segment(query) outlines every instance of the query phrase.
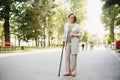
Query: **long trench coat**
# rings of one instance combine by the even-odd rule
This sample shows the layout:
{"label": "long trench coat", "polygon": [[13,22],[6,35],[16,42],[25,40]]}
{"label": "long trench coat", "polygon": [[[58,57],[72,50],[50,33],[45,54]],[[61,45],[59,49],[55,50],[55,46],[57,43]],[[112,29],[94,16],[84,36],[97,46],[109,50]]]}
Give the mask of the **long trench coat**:
{"label": "long trench coat", "polygon": [[[79,34],[79,37],[72,37],[71,40],[71,54],[78,54],[79,52],[79,42],[80,38],[82,35],[80,28],[80,26],[79,25],[75,23],[75,24],[71,31],[73,33]],[[64,26],[64,37],[63,38],[65,42],[67,41],[68,31],[69,24],[67,22]]]}

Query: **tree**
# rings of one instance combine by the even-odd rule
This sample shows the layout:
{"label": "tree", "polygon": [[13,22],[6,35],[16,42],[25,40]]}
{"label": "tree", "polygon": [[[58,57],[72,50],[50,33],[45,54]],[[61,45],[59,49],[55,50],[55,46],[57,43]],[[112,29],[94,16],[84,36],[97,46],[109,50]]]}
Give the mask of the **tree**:
{"label": "tree", "polygon": [[28,0],[0,0],[0,9],[1,7],[0,11],[0,15],[3,20],[4,18],[4,26],[3,24],[4,28],[5,42],[10,42],[10,24],[9,19],[10,21],[10,15],[12,14],[10,14],[12,11],[11,4],[14,2],[24,2]]}
{"label": "tree", "polygon": [[[105,29],[109,31],[109,36],[108,34],[109,38],[107,38],[111,40],[109,40],[109,44],[110,42],[114,42],[114,29],[118,26],[120,25],[120,21],[119,23],[120,18],[119,14],[120,10],[120,8],[117,4],[118,4],[120,3],[116,3],[116,5],[114,4],[114,0],[112,4],[111,3],[112,0],[104,0],[105,2],[105,4],[103,6],[103,12],[101,18],[104,25]],[[108,7],[108,5],[109,5],[109,6]]]}
{"label": "tree", "polygon": [[87,31],[84,31],[84,33],[82,37],[82,42],[84,42],[88,43],[89,41],[89,36]]}
{"label": "tree", "polygon": [[10,31],[12,35],[16,36],[19,42],[18,41],[20,47],[20,45],[21,40],[28,42],[27,41],[31,38],[26,35],[31,35],[29,32],[32,30],[34,29],[29,30],[31,29],[29,27],[28,24],[29,20],[32,20],[30,18],[25,15],[29,12],[31,12],[28,10],[31,10],[31,2],[14,2],[13,4],[12,2],[12,7],[13,11],[11,12],[10,25],[11,23]]}
{"label": "tree", "polygon": [[62,2],[58,2],[57,6],[56,4],[57,7],[55,8],[56,12],[55,13],[52,17],[52,20],[51,21],[53,25],[52,27],[52,31],[54,31],[52,37],[51,36],[52,41],[56,42],[57,45],[61,44],[62,39],[61,41],[63,35],[63,31],[64,29],[63,28],[66,21],[67,23],[67,19],[68,13],[67,11],[64,7],[64,10],[61,6],[65,4]]}
{"label": "tree", "polygon": [[[40,18],[39,24],[41,28],[41,30],[39,30],[43,33],[41,35],[40,33],[41,43],[41,45],[43,41],[45,43],[43,45],[45,48],[46,44],[46,37],[49,37],[48,32],[49,34],[50,29],[49,31],[51,23],[49,23],[51,19],[50,19],[54,12],[53,10],[55,6],[54,4],[54,0],[40,0],[42,1],[38,0],[37,1],[40,1],[36,3],[39,3],[38,8],[39,6],[39,10],[36,10],[36,11],[39,15],[39,20]],[[36,1],[33,1],[35,2],[36,2]],[[39,11],[39,12],[38,13],[38,11]]]}
{"label": "tree", "polygon": [[[52,14],[52,9],[54,6],[53,2],[51,0],[48,5],[47,3],[48,1],[41,0],[43,1],[37,0],[32,1],[34,2],[29,1],[24,3],[14,3],[14,7],[13,7],[15,12],[17,11],[18,12],[13,14],[11,21],[12,20],[13,25],[12,30],[13,30],[12,32],[16,35],[18,36],[19,41],[22,40],[26,41],[27,43],[29,39],[30,40],[35,40],[36,44],[36,46],[39,46],[39,39],[40,39],[44,38],[44,41],[45,42],[45,35],[46,35],[45,31],[46,27],[48,27],[47,21],[48,22],[46,19],[48,16],[48,20],[50,20],[49,18]],[[45,47],[45,43],[44,44]],[[18,5],[19,4],[21,5]]]}
{"label": "tree", "polygon": [[102,1],[106,1],[105,5],[104,5],[106,8],[114,5],[119,5],[120,7],[120,0],[104,0]]}
{"label": "tree", "polygon": [[22,40],[27,42],[32,39],[33,40],[35,40],[36,44],[37,47],[39,45],[38,42],[39,35],[41,34],[40,27],[40,13],[39,0],[38,1],[37,3],[36,1],[32,2],[31,1],[20,3],[18,2],[13,4],[13,7],[14,11],[12,16],[11,21],[13,25],[12,26],[12,30],[11,32],[18,37],[19,41],[19,45],[20,45],[20,41]]}

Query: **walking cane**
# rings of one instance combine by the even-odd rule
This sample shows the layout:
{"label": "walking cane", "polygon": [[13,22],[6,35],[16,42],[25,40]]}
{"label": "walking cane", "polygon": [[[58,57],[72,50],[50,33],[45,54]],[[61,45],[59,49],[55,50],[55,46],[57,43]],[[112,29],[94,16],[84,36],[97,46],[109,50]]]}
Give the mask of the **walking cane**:
{"label": "walking cane", "polygon": [[61,68],[63,55],[64,48],[65,42],[63,42],[62,51],[61,55],[60,64],[59,68],[58,77],[60,77]]}

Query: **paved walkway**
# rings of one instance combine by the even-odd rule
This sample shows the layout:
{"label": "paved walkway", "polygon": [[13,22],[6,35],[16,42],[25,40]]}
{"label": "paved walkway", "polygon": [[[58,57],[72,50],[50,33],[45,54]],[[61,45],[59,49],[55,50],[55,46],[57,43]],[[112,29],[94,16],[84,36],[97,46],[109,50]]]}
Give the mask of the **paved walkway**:
{"label": "paved walkway", "polygon": [[[120,80],[120,61],[119,57],[116,57],[109,49],[101,48],[97,48],[92,51],[81,51],[81,52],[78,57],[78,68],[77,66],[78,71],[77,74],[78,74],[76,78],[68,77],[63,77],[62,75],[64,72],[64,64],[63,62],[62,67],[61,77],[57,77],[58,72],[59,62],[61,50],[61,49],[42,50],[27,52],[19,52],[16,54],[11,53],[6,55],[0,54],[0,80]],[[64,58],[63,61],[64,62]]]}

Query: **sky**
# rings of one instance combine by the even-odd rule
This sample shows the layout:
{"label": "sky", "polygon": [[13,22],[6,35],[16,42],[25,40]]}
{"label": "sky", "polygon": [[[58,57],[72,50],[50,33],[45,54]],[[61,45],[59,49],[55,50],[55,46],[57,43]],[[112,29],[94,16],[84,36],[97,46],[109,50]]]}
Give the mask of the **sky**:
{"label": "sky", "polygon": [[105,33],[105,31],[102,23],[100,18],[102,11],[102,2],[99,0],[88,0],[87,5],[87,16],[88,18],[85,23],[86,24],[84,28],[86,30],[93,34],[97,34],[99,38],[100,36],[100,38],[104,37]]}

